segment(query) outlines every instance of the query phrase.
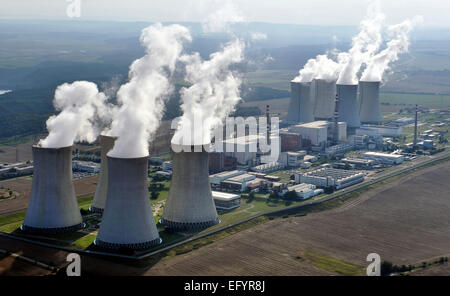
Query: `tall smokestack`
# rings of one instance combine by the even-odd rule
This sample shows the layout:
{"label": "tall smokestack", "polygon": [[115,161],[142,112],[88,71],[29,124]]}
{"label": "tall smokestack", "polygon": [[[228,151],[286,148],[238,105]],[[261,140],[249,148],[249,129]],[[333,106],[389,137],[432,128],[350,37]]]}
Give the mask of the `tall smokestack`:
{"label": "tall smokestack", "polygon": [[339,116],[339,121],[346,122],[348,127],[356,128],[360,127],[361,124],[358,110],[357,97],[358,85],[341,85],[337,84],[337,93],[339,97],[339,106],[338,110]]}
{"label": "tall smokestack", "polygon": [[144,249],[149,248],[160,243],[161,241],[153,216],[148,191],[147,181],[148,163],[148,157],[136,158],[116,158],[108,156],[108,191],[105,208],[103,215],[101,224],[95,244],[100,247],[112,249]]}
{"label": "tall smokestack", "polygon": [[314,116],[313,111],[314,107],[313,103],[313,99],[311,96],[311,82],[291,82],[291,97],[286,123],[292,124],[305,123],[314,121]]}
{"label": "tall smokestack", "polygon": [[83,228],[83,223],[76,197],[72,180],[72,147],[56,148],[44,148],[33,145],[32,149],[34,164],[34,172],[30,199],[22,230],[30,232],[43,233],[58,233],[71,232]]}
{"label": "tall smokestack", "polygon": [[[173,153],[173,172],[171,185],[165,207],[162,222],[167,228],[175,230],[184,231],[200,230],[214,225],[220,222],[212,196],[208,172],[208,153],[202,149],[202,152],[185,152]],[[191,151],[195,151],[193,146]]]}
{"label": "tall smokestack", "polygon": [[315,102],[314,115],[316,120],[329,120],[333,118],[335,106],[336,85],[336,81],[329,81],[321,79],[314,79],[314,92]]}
{"label": "tall smokestack", "polygon": [[383,120],[381,112],[379,98],[379,94],[380,82],[373,82],[359,81],[360,101],[360,107],[359,112],[361,123],[368,124],[382,124]]}
{"label": "tall smokestack", "polygon": [[90,210],[95,213],[103,213],[105,205],[107,195],[108,181],[108,168],[107,153],[113,148],[116,137],[112,137],[104,135],[100,135],[101,153],[101,169],[97,185],[95,194]]}
{"label": "tall smokestack", "polygon": [[415,119],[414,132],[414,136],[413,149],[417,149],[417,141],[418,125],[418,106],[416,103],[415,114]]}

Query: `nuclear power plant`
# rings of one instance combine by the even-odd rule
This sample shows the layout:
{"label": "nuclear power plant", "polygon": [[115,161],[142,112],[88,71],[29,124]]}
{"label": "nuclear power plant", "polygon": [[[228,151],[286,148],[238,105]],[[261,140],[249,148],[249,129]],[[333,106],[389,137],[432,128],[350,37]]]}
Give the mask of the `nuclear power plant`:
{"label": "nuclear power plant", "polygon": [[336,83],[336,81],[329,81],[322,79],[314,79],[313,84],[314,104],[315,102],[314,110],[314,114],[315,120],[330,120],[333,118],[335,107]]}
{"label": "nuclear power plant", "polygon": [[[165,207],[162,222],[166,228],[182,231],[194,231],[212,226],[220,222],[213,199],[209,179],[208,166],[208,154],[202,146],[202,152],[185,152],[173,153],[173,170],[172,181]],[[191,151],[195,151],[193,145]]]}
{"label": "nuclear power plant", "polygon": [[101,168],[99,178],[97,185],[96,190],[92,204],[90,210],[95,213],[103,213],[105,205],[107,195],[108,181],[108,168],[107,153],[113,148],[116,138],[104,135],[100,135],[101,155]]}
{"label": "nuclear power plant", "polygon": [[295,82],[291,81],[291,98],[288,111],[287,117],[285,122],[288,124],[293,124],[306,123],[314,121],[314,105],[313,98],[311,95],[311,82]]}
{"label": "nuclear power plant", "polygon": [[346,122],[348,127],[354,128],[358,128],[361,124],[359,115],[358,104],[357,99],[358,85],[341,85],[337,84],[337,94],[339,99],[338,118],[340,122]]}
{"label": "nuclear power plant", "polygon": [[379,96],[380,82],[373,82],[359,81],[360,103],[360,117],[361,123],[366,124],[382,124],[383,120],[381,111],[380,107]]}
{"label": "nuclear power plant", "polygon": [[78,205],[72,180],[72,147],[56,148],[45,148],[33,146],[32,151],[34,162],[34,174],[32,184],[32,190],[28,207],[25,218],[24,223],[21,227],[22,231],[41,233],[60,233],[76,231],[83,228],[83,222]]}
{"label": "nuclear power plant", "polygon": [[108,182],[107,197],[102,219],[95,245],[105,248],[114,249],[145,249],[162,243],[153,217],[151,205],[149,198],[147,185],[148,157],[126,159],[110,157],[108,155]]}

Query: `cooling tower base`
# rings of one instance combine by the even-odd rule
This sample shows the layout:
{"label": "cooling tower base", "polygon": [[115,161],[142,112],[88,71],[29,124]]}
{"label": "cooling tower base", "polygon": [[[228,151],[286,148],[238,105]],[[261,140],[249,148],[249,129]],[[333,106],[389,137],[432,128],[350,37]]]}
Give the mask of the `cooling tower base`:
{"label": "cooling tower base", "polygon": [[148,249],[158,245],[162,243],[162,239],[158,237],[158,238],[155,239],[151,241],[139,243],[126,244],[114,243],[105,242],[101,240],[97,239],[94,242],[95,245],[102,248],[115,250],[126,249],[137,250]]}
{"label": "cooling tower base", "polygon": [[103,214],[104,209],[91,206],[89,209],[92,213]]}
{"label": "cooling tower base", "polygon": [[76,225],[67,227],[55,228],[40,228],[24,225],[21,226],[20,229],[25,232],[40,234],[58,234],[74,232],[83,229],[85,226],[84,222]]}
{"label": "cooling tower base", "polygon": [[160,223],[164,225],[165,228],[171,230],[171,231],[188,232],[197,231],[205,229],[221,223],[221,221],[218,217],[217,219],[210,221],[204,222],[190,223],[176,222],[170,221],[163,219],[160,220]]}

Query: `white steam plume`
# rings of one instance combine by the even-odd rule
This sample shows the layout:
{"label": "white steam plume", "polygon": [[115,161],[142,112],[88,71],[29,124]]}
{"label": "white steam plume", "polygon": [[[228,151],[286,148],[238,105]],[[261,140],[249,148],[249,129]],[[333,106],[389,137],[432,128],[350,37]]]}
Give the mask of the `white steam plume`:
{"label": "white steam plume", "polygon": [[338,59],[340,64],[342,64],[342,68],[337,83],[343,85],[354,85],[358,84],[358,79],[357,75],[363,63],[367,62],[379,49],[383,40],[381,32],[385,15],[380,10],[380,1],[373,1],[369,6],[367,10],[367,14],[364,20],[361,21],[359,34],[352,39],[352,47],[348,53],[340,53]]}
{"label": "white steam plume", "polygon": [[71,84],[66,83],[57,87],[54,98],[54,105],[56,110],[61,112],[57,115],[51,116],[46,123],[49,134],[46,138],[40,141],[38,145],[45,148],[59,148],[72,146],[75,141],[86,141],[90,143],[96,140],[102,128],[97,124],[107,118],[109,113],[107,109],[108,105],[106,103],[107,98],[104,93],[98,91],[96,84],[85,81],[77,81]]}
{"label": "white steam plume", "polygon": [[143,30],[140,38],[141,44],[146,47],[146,55],[131,64],[129,74],[129,82],[121,86],[117,93],[119,108],[108,133],[110,135],[118,137],[113,148],[107,155],[119,158],[135,158],[148,156],[148,143],[159,125],[163,114],[165,101],[173,90],[173,86],[169,79],[183,50],[183,41],[191,41],[191,36],[187,28],[179,25],[162,26],[161,24],[155,24]]}
{"label": "white steam plume", "polygon": [[334,61],[328,57],[328,53],[323,55],[319,55],[314,59],[310,59],[300,71],[298,76],[292,80],[295,82],[310,82],[314,79],[323,79],[329,81],[336,80],[339,74],[341,68],[340,64]]}
{"label": "white steam plume", "polygon": [[[210,14],[202,24],[203,32],[207,33],[230,32],[229,26],[230,24],[239,23],[244,21],[244,17],[233,1],[234,0],[214,0],[212,1],[206,1],[206,5],[214,7],[214,6],[221,5],[215,12]],[[205,4],[203,1],[201,3]]]}
{"label": "white steam plume", "polygon": [[381,81],[383,77],[384,72],[389,69],[389,64],[398,60],[400,54],[408,52],[410,43],[409,40],[409,35],[416,24],[423,22],[423,17],[417,16],[412,19],[409,19],[399,24],[390,26],[388,30],[391,40],[387,44],[387,48],[375,55],[367,62],[367,66],[361,78],[362,81]]}
{"label": "white steam plume", "polygon": [[[172,140],[172,144],[199,145],[209,144],[211,140],[211,135],[214,128],[221,124],[234,109],[236,104],[241,100],[239,88],[241,84],[241,80],[231,71],[230,66],[243,60],[244,43],[237,39],[225,45],[222,51],[211,54],[210,60],[203,61],[198,53],[189,56],[185,56],[181,59],[186,65],[186,80],[193,85],[181,90],[182,106],[183,114],[179,122],[179,126]],[[192,135],[192,128],[195,127],[194,135]]]}

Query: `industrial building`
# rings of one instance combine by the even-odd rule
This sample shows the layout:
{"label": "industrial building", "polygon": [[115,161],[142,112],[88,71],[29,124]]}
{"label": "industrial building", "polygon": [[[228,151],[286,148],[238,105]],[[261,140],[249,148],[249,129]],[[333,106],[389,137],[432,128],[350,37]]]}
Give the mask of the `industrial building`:
{"label": "industrial building", "polygon": [[146,249],[161,243],[159,235],[153,215],[148,193],[147,170],[148,172],[148,157],[134,158],[116,158],[108,156],[108,185],[106,202],[98,235],[94,243],[99,247],[111,249]]}
{"label": "industrial building", "polygon": [[311,94],[311,82],[291,82],[291,98],[289,106],[288,113],[286,118],[285,123],[290,124],[294,124],[305,123],[309,122],[314,121],[314,100]]}
{"label": "industrial building", "polygon": [[366,124],[382,124],[383,119],[380,107],[379,94],[380,82],[373,82],[359,81],[360,105],[359,112],[361,123]]}
{"label": "industrial building", "polygon": [[164,161],[162,165],[162,170],[166,172],[168,171],[172,171],[173,167],[172,161]]}
{"label": "industrial building", "polygon": [[378,163],[390,165],[397,165],[403,163],[404,159],[403,155],[374,152],[367,152],[365,153],[364,153],[363,157],[367,159],[371,159],[377,161]]}
{"label": "industrial building", "polygon": [[0,177],[13,177],[32,174],[34,170],[34,166],[30,163],[25,163],[27,162],[23,163],[5,164],[0,164]]}
{"label": "industrial building", "polygon": [[215,191],[212,191],[212,194],[216,208],[219,211],[229,211],[234,209],[240,207],[241,195]]}
{"label": "industrial building", "polygon": [[356,135],[362,136],[366,135],[367,136],[374,136],[393,137],[397,137],[402,136],[403,132],[403,131],[402,127],[386,126],[385,126],[364,125],[357,129],[356,130]]}
{"label": "industrial building", "polygon": [[357,98],[358,85],[341,85],[337,84],[337,92],[339,100],[338,115],[338,119],[342,122],[346,122],[348,127],[353,128],[360,127],[361,124],[359,114]]}
{"label": "industrial building", "polygon": [[286,131],[280,130],[279,137],[280,135],[281,147],[281,152],[291,151],[295,151],[300,149],[303,147],[302,138],[298,133],[293,133]]}
{"label": "industrial building", "polygon": [[306,156],[306,151],[300,151],[296,152],[282,152],[280,155],[279,161],[278,162],[286,167],[293,168],[299,167],[303,161],[304,156]]}
{"label": "industrial building", "polygon": [[416,121],[415,120],[414,118],[405,117],[394,120],[390,124],[390,125],[399,126],[403,126],[407,125],[412,124]]}
{"label": "industrial building", "polygon": [[335,109],[336,85],[336,81],[329,81],[321,79],[315,79],[313,82],[313,92],[315,105],[314,110],[314,116],[316,120],[331,120],[333,117]]}
{"label": "industrial building", "polygon": [[[316,121],[308,123],[296,125],[289,127],[289,132],[294,133],[300,135],[302,139],[306,139],[310,141],[312,146],[326,146],[328,140],[332,138],[334,133],[335,128],[333,122],[323,121]],[[347,124],[344,122],[338,122],[338,141],[347,141]]]}
{"label": "industrial building", "polygon": [[92,174],[96,174],[100,172],[100,165],[96,163],[88,161],[83,161],[75,160],[72,162],[72,166],[74,170],[83,172],[87,172]]}
{"label": "industrial building", "polygon": [[[209,174],[208,153],[201,146],[202,152],[181,152],[172,154],[173,166],[173,172],[171,185],[161,221],[165,227],[173,230],[188,231],[203,229],[214,225],[220,222],[214,203],[211,190]],[[192,147],[192,151],[196,151],[196,147]]]}
{"label": "industrial building", "polygon": [[29,203],[24,222],[20,229],[28,232],[47,233],[58,233],[71,232],[83,228],[83,221],[79,210],[72,179],[72,146],[57,149],[34,146],[32,148],[34,167],[34,174],[32,184],[32,189]]}
{"label": "industrial building", "polygon": [[233,177],[245,174],[246,172],[244,171],[235,170],[231,171],[228,171],[215,174],[209,176],[209,180],[211,185],[211,187],[215,188],[220,187],[221,182]]}
{"label": "industrial building", "polygon": [[284,169],[285,167],[286,166],[282,163],[276,162],[273,162],[269,163],[256,166],[251,168],[252,171],[260,173],[268,173]]}
{"label": "industrial building", "polygon": [[375,160],[370,159],[356,158],[344,158],[340,160],[343,163],[352,165],[357,169],[370,169],[376,164]]}
{"label": "industrial building", "polygon": [[221,182],[220,187],[222,190],[234,192],[243,192],[247,191],[247,186],[250,181],[256,180],[256,176],[251,174],[244,173],[244,174],[232,177],[225,180]]}
{"label": "industrial building", "polygon": [[323,168],[304,173],[300,173],[295,175],[295,179],[296,183],[302,183],[313,184],[319,187],[328,187],[330,186],[336,189],[341,189],[364,181],[365,176],[363,173],[345,170],[330,168]]}
{"label": "industrial building", "polygon": [[105,206],[107,196],[108,182],[108,166],[107,153],[113,148],[116,138],[104,135],[100,135],[101,155],[101,164],[100,173],[93,201],[90,207],[91,212],[102,213]]}
{"label": "industrial building", "polygon": [[323,189],[317,189],[316,185],[301,183],[303,184],[298,184],[287,188],[287,191],[295,191],[298,197],[302,199],[306,199],[313,198],[311,197],[324,193]]}
{"label": "industrial building", "polygon": [[338,154],[342,154],[352,150],[354,149],[354,145],[350,143],[343,143],[335,145],[325,148],[324,155],[328,157],[331,157]]}

